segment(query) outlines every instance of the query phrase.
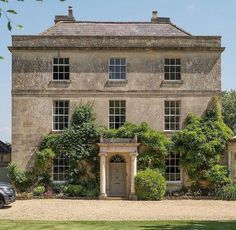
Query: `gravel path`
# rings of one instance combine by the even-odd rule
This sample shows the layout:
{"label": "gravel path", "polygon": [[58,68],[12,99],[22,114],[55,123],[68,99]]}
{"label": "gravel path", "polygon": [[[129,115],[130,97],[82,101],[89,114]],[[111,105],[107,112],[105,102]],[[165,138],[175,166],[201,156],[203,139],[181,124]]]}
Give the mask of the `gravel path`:
{"label": "gravel path", "polygon": [[23,220],[58,220],[62,221],[69,220],[236,220],[236,201],[231,202],[214,200],[175,200],[153,201],[136,201],[110,200],[106,201],[90,200],[71,200],[49,199],[43,200],[19,200],[12,204],[12,207],[6,207],[0,211],[0,219]]}

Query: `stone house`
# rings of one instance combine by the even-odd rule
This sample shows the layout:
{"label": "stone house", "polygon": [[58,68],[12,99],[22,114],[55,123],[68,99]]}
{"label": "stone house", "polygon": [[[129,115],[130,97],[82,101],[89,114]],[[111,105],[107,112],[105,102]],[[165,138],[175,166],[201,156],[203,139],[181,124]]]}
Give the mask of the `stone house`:
{"label": "stone house", "polygon": [[3,182],[7,182],[9,181],[7,167],[11,161],[11,149],[10,145],[7,144],[1,141],[0,142],[0,181]]}
{"label": "stone house", "polygon": [[[38,35],[22,36],[13,36],[11,50],[12,56],[12,161],[24,169],[32,166],[35,154],[42,137],[51,132],[59,132],[68,127],[70,123],[70,115],[75,105],[81,102],[93,102],[99,123],[110,128],[117,128],[123,125],[126,121],[136,123],[147,122],[153,129],[165,131],[168,136],[181,129],[186,115],[190,112],[200,115],[205,111],[212,96],[220,94],[221,90],[221,54],[224,49],[221,45],[221,36],[195,36],[173,24],[169,18],[160,17],[154,11],[150,22],[104,22],[76,21],[70,7],[67,16],[56,16],[54,25]],[[109,140],[102,140],[100,144],[100,182],[101,198],[109,196],[126,196],[135,199],[134,178],[137,169],[138,143],[134,140],[130,140],[120,143],[109,143]],[[169,189],[179,189],[186,183],[187,179],[183,171],[179,166],[179,156],[176,152],[166,159],[167,168],[166,175]],[[54,160],[53,173],[53,180],[57,182],[65,181],[68,175],[69,161],[61,154]]]}
{"label": "stone house", "polygon": [[5,142],[0,141],[0,167],[4,167],[8,166],[8,165],[11,161],[11,147],[9,145],[4,143]]}

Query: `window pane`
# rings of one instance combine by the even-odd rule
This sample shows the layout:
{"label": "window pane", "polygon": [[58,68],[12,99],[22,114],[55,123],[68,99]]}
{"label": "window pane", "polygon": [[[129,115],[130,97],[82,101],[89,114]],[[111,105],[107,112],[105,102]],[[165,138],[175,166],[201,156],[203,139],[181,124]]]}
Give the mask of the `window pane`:
{"label": "window pane", "polygon": [[181,116],[180,118],[181,113],[180,106],[180,101],[165,101],[165,109],[164,107],[165,114],[164,118],[165,124],[165,130],[179,130],[180,128],[180,124]]}
{"label": "window pane", "polygon": [[113,80],[125,80],[126,76],[125,74],[126,72],[125,59],[116,58],[112,58],[111,60],[110,58],[109,69],[109,79],[111,80],[115,79]]}
{"label": "window pane", "polygon": [[165,64],[164,68],[165,74],[164,73],[165,80],[181,80],[181,60],[179,59],[165,59]]}
{"label": "window pane", "polygon": [[[53,61],[53,79],[56,80],[69,80],[69,74],[70,70],[69,63],[69,58],[54,58]],[[56,77],[56,75],[58,72],[59,74]]]}
{"label": "window pane", "polygon": [[109,101],[109,127],[112,128],[118,128],[124,124],[125,122],[125,102],[124,100],[120,101],[119,100]]}

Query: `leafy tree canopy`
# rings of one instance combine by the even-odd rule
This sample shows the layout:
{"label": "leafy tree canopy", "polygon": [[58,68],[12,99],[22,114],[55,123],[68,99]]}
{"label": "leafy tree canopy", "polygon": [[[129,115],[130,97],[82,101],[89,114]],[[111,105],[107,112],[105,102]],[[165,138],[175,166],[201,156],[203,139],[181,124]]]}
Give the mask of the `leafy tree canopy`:
{"label": "leafy tree canopy", "polygon": [[236,134],[236,90],[231,90],[229,91],[224,91],[222,94],[221,100],[222,102],[222,113],[224,122],[234,131],[234,134]]}

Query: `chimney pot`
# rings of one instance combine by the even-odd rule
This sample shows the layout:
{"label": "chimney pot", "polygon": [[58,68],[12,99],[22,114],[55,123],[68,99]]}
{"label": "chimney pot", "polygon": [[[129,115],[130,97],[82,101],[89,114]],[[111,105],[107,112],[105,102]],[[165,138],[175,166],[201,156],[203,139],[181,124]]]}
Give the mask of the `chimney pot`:
{"label": "chimney pot", "polygon": [[158,12],[157,11],[153,11],[152,14],[151,22],[155,23],[156,22],[158,21]]}

